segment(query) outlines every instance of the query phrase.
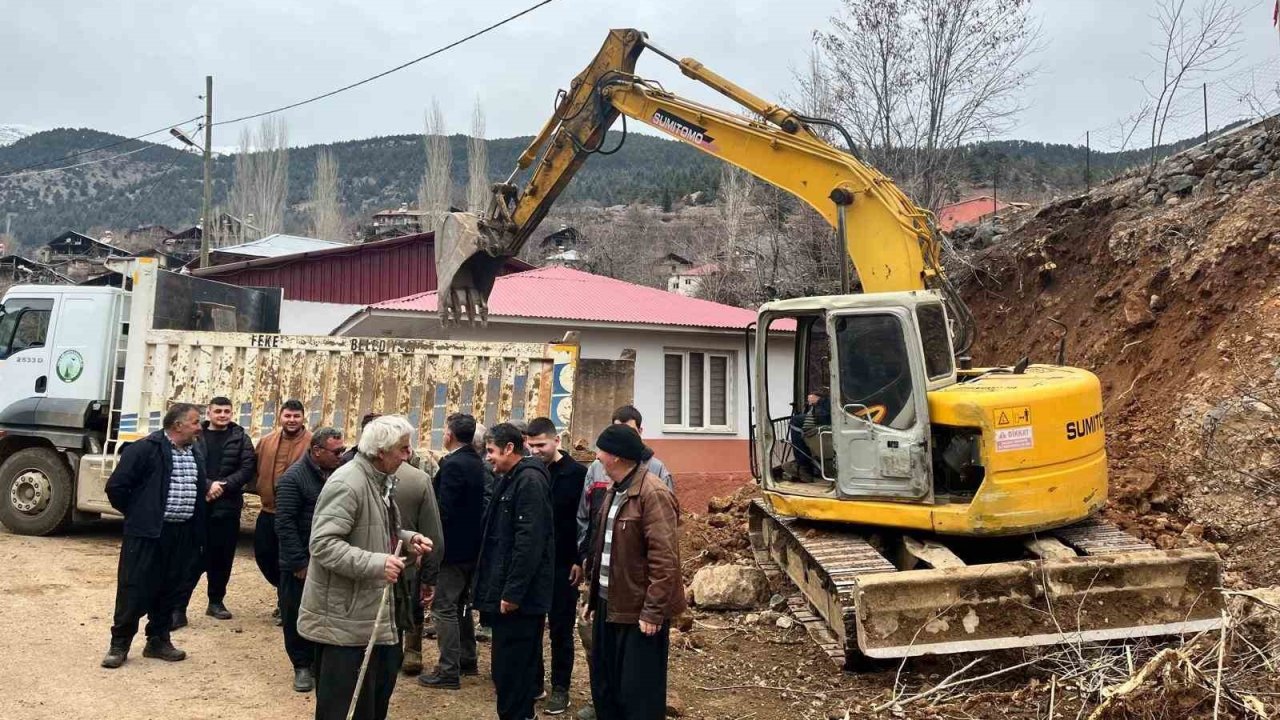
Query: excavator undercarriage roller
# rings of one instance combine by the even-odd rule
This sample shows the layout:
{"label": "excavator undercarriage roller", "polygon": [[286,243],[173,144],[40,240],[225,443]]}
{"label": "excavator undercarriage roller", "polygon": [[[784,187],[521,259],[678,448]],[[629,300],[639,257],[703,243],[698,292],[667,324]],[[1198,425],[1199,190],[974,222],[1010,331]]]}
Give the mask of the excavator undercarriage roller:
{"label": "excavator undercarriage roller", "polygon": [[1022,550],[1033,559],[966,564],[946,549],[946,539],[934,537],[913,543],[917,557],[928,557],[919,549],[931,547],[938,566],[902,570],[885,555],[899,556],[869,542],[873,530],[810,523],[776,515],[760,500],[750,508],[750,537],[757,562],[768,572],[783,572],[801,591],[792,610],[833,660],[853,670],[867,658],[890,658],[1194,633],[1220,628],[1222,608],[1220,560],[1211,552],[1189,549],[1160,551],[1126,534],[1113,525],[1095,519],[1033,537],[985,539]]}

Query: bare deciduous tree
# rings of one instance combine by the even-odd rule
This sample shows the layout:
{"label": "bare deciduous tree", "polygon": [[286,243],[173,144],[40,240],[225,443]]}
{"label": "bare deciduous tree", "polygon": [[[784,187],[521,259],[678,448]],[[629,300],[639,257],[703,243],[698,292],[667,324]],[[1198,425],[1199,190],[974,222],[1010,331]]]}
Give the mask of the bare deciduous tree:
{"label": "bare deciduous tree", "polygon": [[468,183],[467,202],[468,210],[472,212],[483,213],[488,207],[491,196],[490,185],[488,178],[488,168],[487,145],[485,138],[485,114],[478,96],[473,109],[471,134],[468,145]]}
{"label": "bare deciduous tree", "polygon": [[699,260],[708,265],[714,265],[714,271],[704,274],[700,279],[699,296],[716,302],[735,303],[755,295],[754,278],[750,273],[744,258],[755,249],[743,245],[752,231],[754,178],[747,172],[726,163],[721,170],[717,195],[715,232],[711,236],[712,246],[701,250]]}
{"label": "bare deciduous tree", "polygon": [[312,236],[320,239],[344,242],[348,240],[345,231],[345,225],[339,197],[338,163],[330,151],[326,149],[317,153],[315,177],[310,201],[311,231]]}
{"label": "bare deciduous tree", "polygon": [[896,179],[924,207],[936,207],[944,202],[957,149],[965,143],[1003,131],[1020,108],[1016,99],[1033,73],[1026,65],[1036,48],[1038,32],[1029,19],[1029,0],[842,0],[842,9],[829,31],[818,34],[828,62],[830,85],[838,103],[837,114],[850,128],[865,158]]}
{"label": "bare deciduous tree", "polygon": [[1207,73],[1222,70],[1234,64],[1241,39],[1240,32],[1244,11],[1227,0],[1203,0],[1193,9],[1188,8],[1187,0],[1161,0],[1154,17],[1160,28],[1160,38],[1150,56],[1160,67],[1159,83],[1146,88],[1154,103],[1151,118],[1151,167],[1154,172],[1157,147],[1162,143],[1164,130],[1171,115],[1176,97],[1183,84]]}
{"label": "bare deciduous tree", "polygon": [[[256,132],[244,128],[240,140],[240,150],[236,157],[235,178],[229,200],[232,214],[260,229],[264,235],[283,232],[288,188],[288,174],[287,125],[283,119],[272,116],[263,119]],[[245,236],[241,241],[248,241],[258,238]]]}
{"label": "bare deciduous tree", "polygon": [[451,179],[451,147],[446,132],[443,114],[438,101],[433,98],[431,107],[426,117],[425,145],[426,153],[426,169],[419,193],[419,207],[425,214],[423,218],[423,231],[437,231],[450,206],[452,184]]}

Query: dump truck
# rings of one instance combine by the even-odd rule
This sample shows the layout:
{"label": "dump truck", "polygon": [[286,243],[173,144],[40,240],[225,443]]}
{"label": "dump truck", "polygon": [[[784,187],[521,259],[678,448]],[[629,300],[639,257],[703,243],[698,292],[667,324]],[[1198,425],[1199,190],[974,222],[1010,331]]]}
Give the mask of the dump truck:
{"label": "dump truck", "polygon": [[440,447],[445,420],[451,412],[466,411],[488,425],[510,419],[550,416],[562,431],[573,431],[572,407],[579,353],[575,342],[511,343],[289,335],[278,334],[281,290],[242,288],[161,270],[152,258],[114,262],[114,286],[18,285],[4,293],[0,314],[0,522],[16,534],[45,535],[64,529],[74,521],[114,514],[103,489],[124,447],[160,428],[163,414],[176,401],[202,405],[219,394],[231,398],[237,422],[255,439],[273,429],[282,402],[295,397],[305,405],[307,426],[335,426],[354,439],[362,416],[370,411],[404,414],[417,430],[414,441],[419,452]]}

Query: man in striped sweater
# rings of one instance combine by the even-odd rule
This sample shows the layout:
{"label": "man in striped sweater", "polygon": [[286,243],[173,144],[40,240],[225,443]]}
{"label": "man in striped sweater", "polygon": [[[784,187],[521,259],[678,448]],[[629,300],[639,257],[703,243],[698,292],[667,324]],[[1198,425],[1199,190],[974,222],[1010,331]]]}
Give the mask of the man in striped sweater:
{"label": "man in striped sweater", "polygon": [[645,447],[639,435],[629,427],[615,424],[606,428],[597,440],[598,456],[611,482],[605,496],[585,569],[591,586],[583,619],[593,622],[593,639],[590,657],[592,697],[595,715],[602,720],[660,720],[665,717],[670,621],[686,609],[678,542],[678,505],[675,496],[644,462]]}

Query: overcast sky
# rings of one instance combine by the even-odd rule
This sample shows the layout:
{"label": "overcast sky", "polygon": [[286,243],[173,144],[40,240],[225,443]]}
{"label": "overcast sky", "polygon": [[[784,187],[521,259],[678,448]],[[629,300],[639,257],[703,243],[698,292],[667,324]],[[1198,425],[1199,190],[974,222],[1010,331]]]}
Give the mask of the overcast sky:
{"label": "overcast sky", "polygon": [[[204,111],[200,95],[206,73],[215,77],[215,119],[239,116],[318,94],[409,60],[531,4],[531,0],[473,0],[466,2],[391,0],[226,0],[202,3],[149,0],[94,2],[87,0],[0,0],[0,124],[21,124],[40,129],[63,126],[89,127],[131,136]],[[477,96],[486,110],[489,138],[534,133],[550,113],[556,89],[566,86],[598,49],[608,27],[634,27],[647,31],[652,41],[677,56],[693,56],[738,83],[770,99],[788,91],[793,68],[803,64],[814,30],[825,27],[839,0],[721,0],[700,3],[653,0],[560,0],[466,45],[365,86],[286,113],[292,145],[422,131],[424,110],[433,95],[443,104],[450,132],[466,132]],[[1142,92],[1134,80],[1155,70],[1146,53],[1155,33],[1152,0],[1033,0],[1033,11],[1043,28],[1043,50],[1036,60],[1042,71],[1026,96],[1027,108],[1009,137],[1061,142],[1077,141],[1086,129],[1102,127],[1135,108]],[[1239,68],[1273,60],[1280,49],[1280,38],[1270,23],[1270,2],[1257,1],[1249,13]],[[638,71],[696,99],[712,100],[660,58],[644,56]],[[215,146],[234,146],[238,128],[216,128]]]}

